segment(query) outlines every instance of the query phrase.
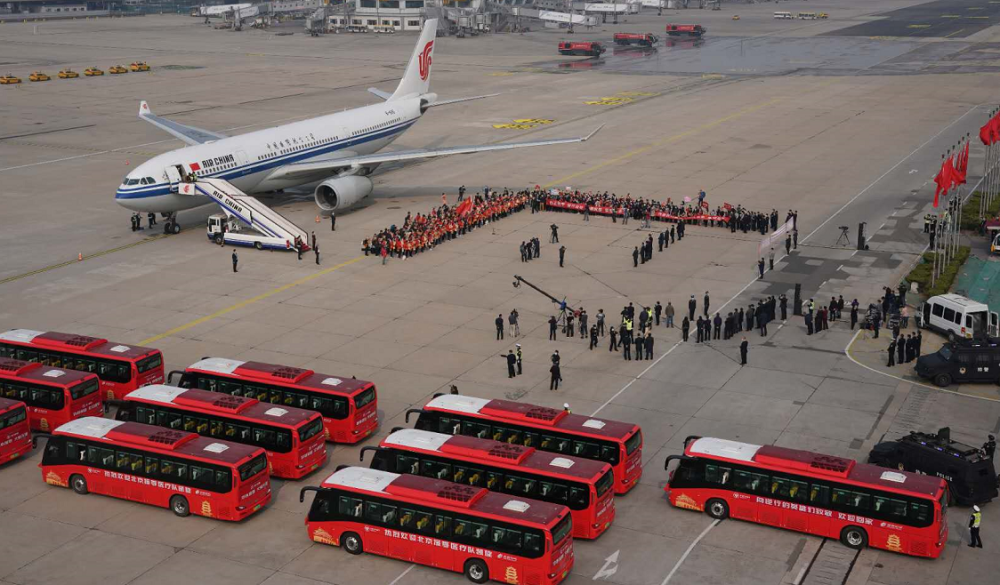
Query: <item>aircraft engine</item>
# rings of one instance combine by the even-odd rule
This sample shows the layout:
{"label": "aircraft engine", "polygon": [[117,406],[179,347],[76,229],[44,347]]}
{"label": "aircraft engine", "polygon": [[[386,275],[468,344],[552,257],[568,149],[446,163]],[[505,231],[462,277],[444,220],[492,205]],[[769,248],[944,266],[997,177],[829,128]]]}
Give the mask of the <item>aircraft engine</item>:
{"label": "aircraft engine", "polygon": [[323,211],[330,211],[348,208],[367,196],[373,191],[373,184],[370,178],[350,175],[326,180],[317,186],[314,193],[316,203]]}

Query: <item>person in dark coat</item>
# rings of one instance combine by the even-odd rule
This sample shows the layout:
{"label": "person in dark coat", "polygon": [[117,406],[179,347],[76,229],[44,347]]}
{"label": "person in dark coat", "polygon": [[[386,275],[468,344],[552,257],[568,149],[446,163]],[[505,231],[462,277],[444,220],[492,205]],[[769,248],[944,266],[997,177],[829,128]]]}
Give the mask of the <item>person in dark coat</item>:
{"label": "person in dark coat", "polygon": [[233,271],[234,273],[238,272],[238,257],[237,253],[235,249],[233,249],[232,256],[232,263]]}
{"label": "person in dark coat", "polygon": [[906,340],[905,336],[897,341],[897,360],[899,364],[905,363],[906,359]]}
{"label": "person in dark coat", "polygon": [[896,340],[891,340],[887,350],[888,354],[888,361],[887,366],[892,368],[895,364],[896,345]]}
{"label": "person in dark coat", "polygon": [[689,333],[690,323],[687,317],[685,317],[682,322],[681,328],[682,330],[682,341],[687,342],[689,337]]}
{"label": "person in dark coat", "polygon": [[692,294],[688,304],[689,310],[689,320],[693,322],[696,310],[696,304],[695,296]]}
{"label": "person in dark coat", "polygon": [[747,365],[748,345],[747,337],[743,336],[740,344],[741,366]]}
{"label": "person in dark coat", "polygon": [[554,363],[550,368],[551,377],[550,384],[550,390],[558,390],[559,382],[562,380],[560,367],[558,363]]}
{"label": "person in dark coat", "polygon": [[644,346],[646,354],[646,360],[652,360],[654,340],[651,333],[647,333],[644,342]]}
{"label": "person in dark coat", "polygon": [[779,304],[781,312],[781,317],[782,321],[787,321],[787,306],[788,300],[785,294],[783,292],[779,297]]}
{"label": "person in dark coat", "polygon": [[637,333],[634,338],[635,354],[635,359],[638,361],[643,359],[643,349],[644,341],[643,337],[641,333]]}
{"label": "person in dark coat", "polygon": [[696,322],[696,343],[701,343],[703,340],[703,322],[704,322],[703,318],[699,315]]}
{"label": "person in dark coat", "polygon": [[609,351],[617,351],[618,349],[617,331],[615,327],[610,327],[610,342]]}
{"label": "person in dark coat", "polygon": [[508,371],[508,378],[514,378],[516,375],[516,367],[517,359],[513,351],[514,350],[509,350],[508,354],[505,356],[502,353],[501,356],[506,358]]}
{"label": "person in dark coat", "polygon": [[503,340],[504,336],[504,321],[501,313],[495,320],[496,332],[496,340]]}
{"label": "person in dark coat", "polygon": [[717,312],[713,320],[713,327],[714,325],[713,334],[713,339],[718,340],[720,339],[721,330],[722,326],[722,319],[719,313]]}

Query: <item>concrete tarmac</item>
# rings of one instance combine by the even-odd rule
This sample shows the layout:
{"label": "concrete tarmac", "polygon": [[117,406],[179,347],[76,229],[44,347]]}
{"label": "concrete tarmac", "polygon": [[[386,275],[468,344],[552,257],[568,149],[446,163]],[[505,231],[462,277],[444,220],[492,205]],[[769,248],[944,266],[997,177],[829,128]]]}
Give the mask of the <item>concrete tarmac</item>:
{"label": "concrete tarmac", "polygon": [[[956,438],[977,445],[1000,426],[1000,393],[981,386],[975,397],[944,393],[862,367],[844,353],[854,334],[842,323],[807,337],[799,317],[771,325],[767,338],[750,331],[749,365],[739,367],[738,338],[701,345],[680,342],[679,329],[657,328],[654,361],[626,362],[603,343],[593,352],[578,338],[547,341],[548,298],[511,284],[515,273],[611,322],[625,304],[672,303],[681,314],[690,295],[711,294],[713,310],[725,311],[802,286],[804,297],[876,300],[882,286],[895,286],[923,249],[920,220],[933,198],[929,181],[943,152],[983,123],[998,82],[990,60],[997,29],[988,27],[962,40],[816,37],[916,5],[904,0],[796,2],[642,14],[573,37],[610,41],[613,31],[661,32],[666,22],[700,21],[711,31],[703,46],[660,46],[653,56],[633,58],[612,50],[597,68],[584,59],[555,57],[556,32],[437,39],[432,88],[444,98],[502,92],[495,98],[433,110],[394,146],[408,148],[581,135],[604,123],[602,133],[586,144],[444,159],[377,172],[375,196],[338,216],[336,233],[321,221],[309,191],[261,198],[319,238],[324,264],[282,253],[240,250],[240,273],[232,274],[228,249],[209,244],[203,230],[210,206],[181,214],[181,235],[129,231],[128,212],[113,202],[114,188],[135,164],[182,145],[136,117],[139,99],[146,99],[157,114],[214,131],[235,133],[374,102],[366,87],[392,90],[416,37],[409,35],[276,36],[272,33],[215,31],[186,16],[0,25],[3,66],[16,74],[147,60],[153,72],[0,87],[0,326],[73,332],[161,348],[170,371],[209,355],[273,362],[376,381],[379,397],[380,440],[406,413],[454,383],[465,394],[543,404],[638,423],[644,431],[644,477],[633,493],[617,499],[615,525],[597,541],[575,543],[576,563],[568,583],[600,581],[625,585],[803,583],[831,574],[851,585],[988,583],[999,569],[996,510],[984,507],[984,550],[967,550],[967,508],[949,510],[950,539],[942,557],[933,562],[873,549],[846,554],[824,539],[672,508],[665,500],[663,463],[689,435],[715,436],[863,459],[880,437],[950,425]],[[306,539],[299,488],[317,484],[339,464],[356,462],[359,447],[330,446],[327,467],[298,482],[273,481],[275,498],[266,510],[239,524],[173,516],[169,511],[48,486],[39,477],[40,452],[0,468],[0,583],[31,584],[264,583],[268,585],[461,583],[463,576],[373,556],[356,557]],[[386,266],[359,251],[362,238],[457,195],[462,184],[472,196],[483,188],[570,187],[676,201],[705,189],[710,203],[799,213],[799,248],[756,281],[759,236],[693,226],[685,239],[636,269],[629,254],[648,231],[597,217],[523,211],[409,260],[392,259]],[[540,260],[519,263],[517,244],[536,235],[546,243],[549,223],[558,223],[567,266],[558,268],[556,247],[543,242]],[[495,342],[492,319],[517,307],[522,336]],[[853,242],[859,221],[869,225],[870,251],[837,244],[840,225],[849,226]],[[516,342],[524,347],[524,375],[508,380],[501,355]],[[565,385],[557,392],[548,391],[548,355],[559,349]],[[830,12],[828,21],[774,21],[775,10]],[[523,130],[493,128],[522,118],[554,121]],[[974,142],[970,169],[982,168],[982,148]]]}

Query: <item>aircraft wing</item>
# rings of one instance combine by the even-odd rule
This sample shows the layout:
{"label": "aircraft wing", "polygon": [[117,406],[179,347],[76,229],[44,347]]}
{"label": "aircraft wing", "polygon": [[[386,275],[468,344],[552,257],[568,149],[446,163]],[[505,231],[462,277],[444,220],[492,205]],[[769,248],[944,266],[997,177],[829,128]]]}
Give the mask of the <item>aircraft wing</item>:
{"label": "aircraft wing", "polygon": [[486,145],[459,146],[431,149],[404,150],[349,157],[289,164],[275,170],[267,179],[297,178],[316,175],[319,171],[329,171],[333,172],[354,167],[362,167],[391,162],[398,162],[455,155],[507,150],[522,148],[584,142],[593,137],[603,126],[603,124],[584,137],[566,138]]}
{"label": "aircraft wing", "polygon": [[190,145],[196,145],[205,143],[211,141],[226,138],[225,135],[194,127],[188,126],[154,115],[145,100],[140,102],[139,115],[140,118],[169,133],[179,139]]}

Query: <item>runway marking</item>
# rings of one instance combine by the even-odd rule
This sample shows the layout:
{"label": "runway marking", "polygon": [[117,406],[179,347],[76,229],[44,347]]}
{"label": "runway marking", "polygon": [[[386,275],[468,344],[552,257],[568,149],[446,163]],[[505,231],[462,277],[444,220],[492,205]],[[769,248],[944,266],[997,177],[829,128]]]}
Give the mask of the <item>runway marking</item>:
{"label": "runway marking", "polygon": [[705,528],[699,536],[692,542],[672,569],[660,584],[662,585],[667,585],[672,578],[700,540],[704,538],[710,530],[722,521],[716,518],[709,526]]}
{"label": "runway marking", "polygon": [[585,169],[547,183],[542,186],[548,188],[554,185],[565,184],[571,180],[594,172],[610,165],[618,163],[661,146],[677,141],[702,131],[707,130],[779,102],[787,98],[779,97],[744,109],[694,128],[668,137],[602,162]]}
{"label": "runway marking", "polygon": [[[74,259],[68,261],[48,266],[28,272],[8,277],[0,280],[1,285],[35,275],[78,263],[80,259]],[[167,234],[162,234],[111,249],[83,256],[83,260],[88,260],[137,246],[164,238]]]}
{"label": "runway marking", "polygon": [[209,315],[204,316],[139,342],[139,345],[148,345],[167,337],[191,328],[252,304],[303,284],[321,276],[331,273],[361,260],[365,256],[359,256],[334,266],[309,275],[266,292],[217,311]]}
{"label": "runway marking", "polygon": [[395,585],[399,581],[407,574],[416,567],[416,564],[411,564],[407,569],[389,583],[389,585]]}
{"label": "runway marking", "polygon": [[602,410],[631,386],[636,381],[683,343],[683,341],[678,341],[666,352],[658,358],[630,381],[621,389],[593,412],[590,416],[592,417],[597,415]]}

